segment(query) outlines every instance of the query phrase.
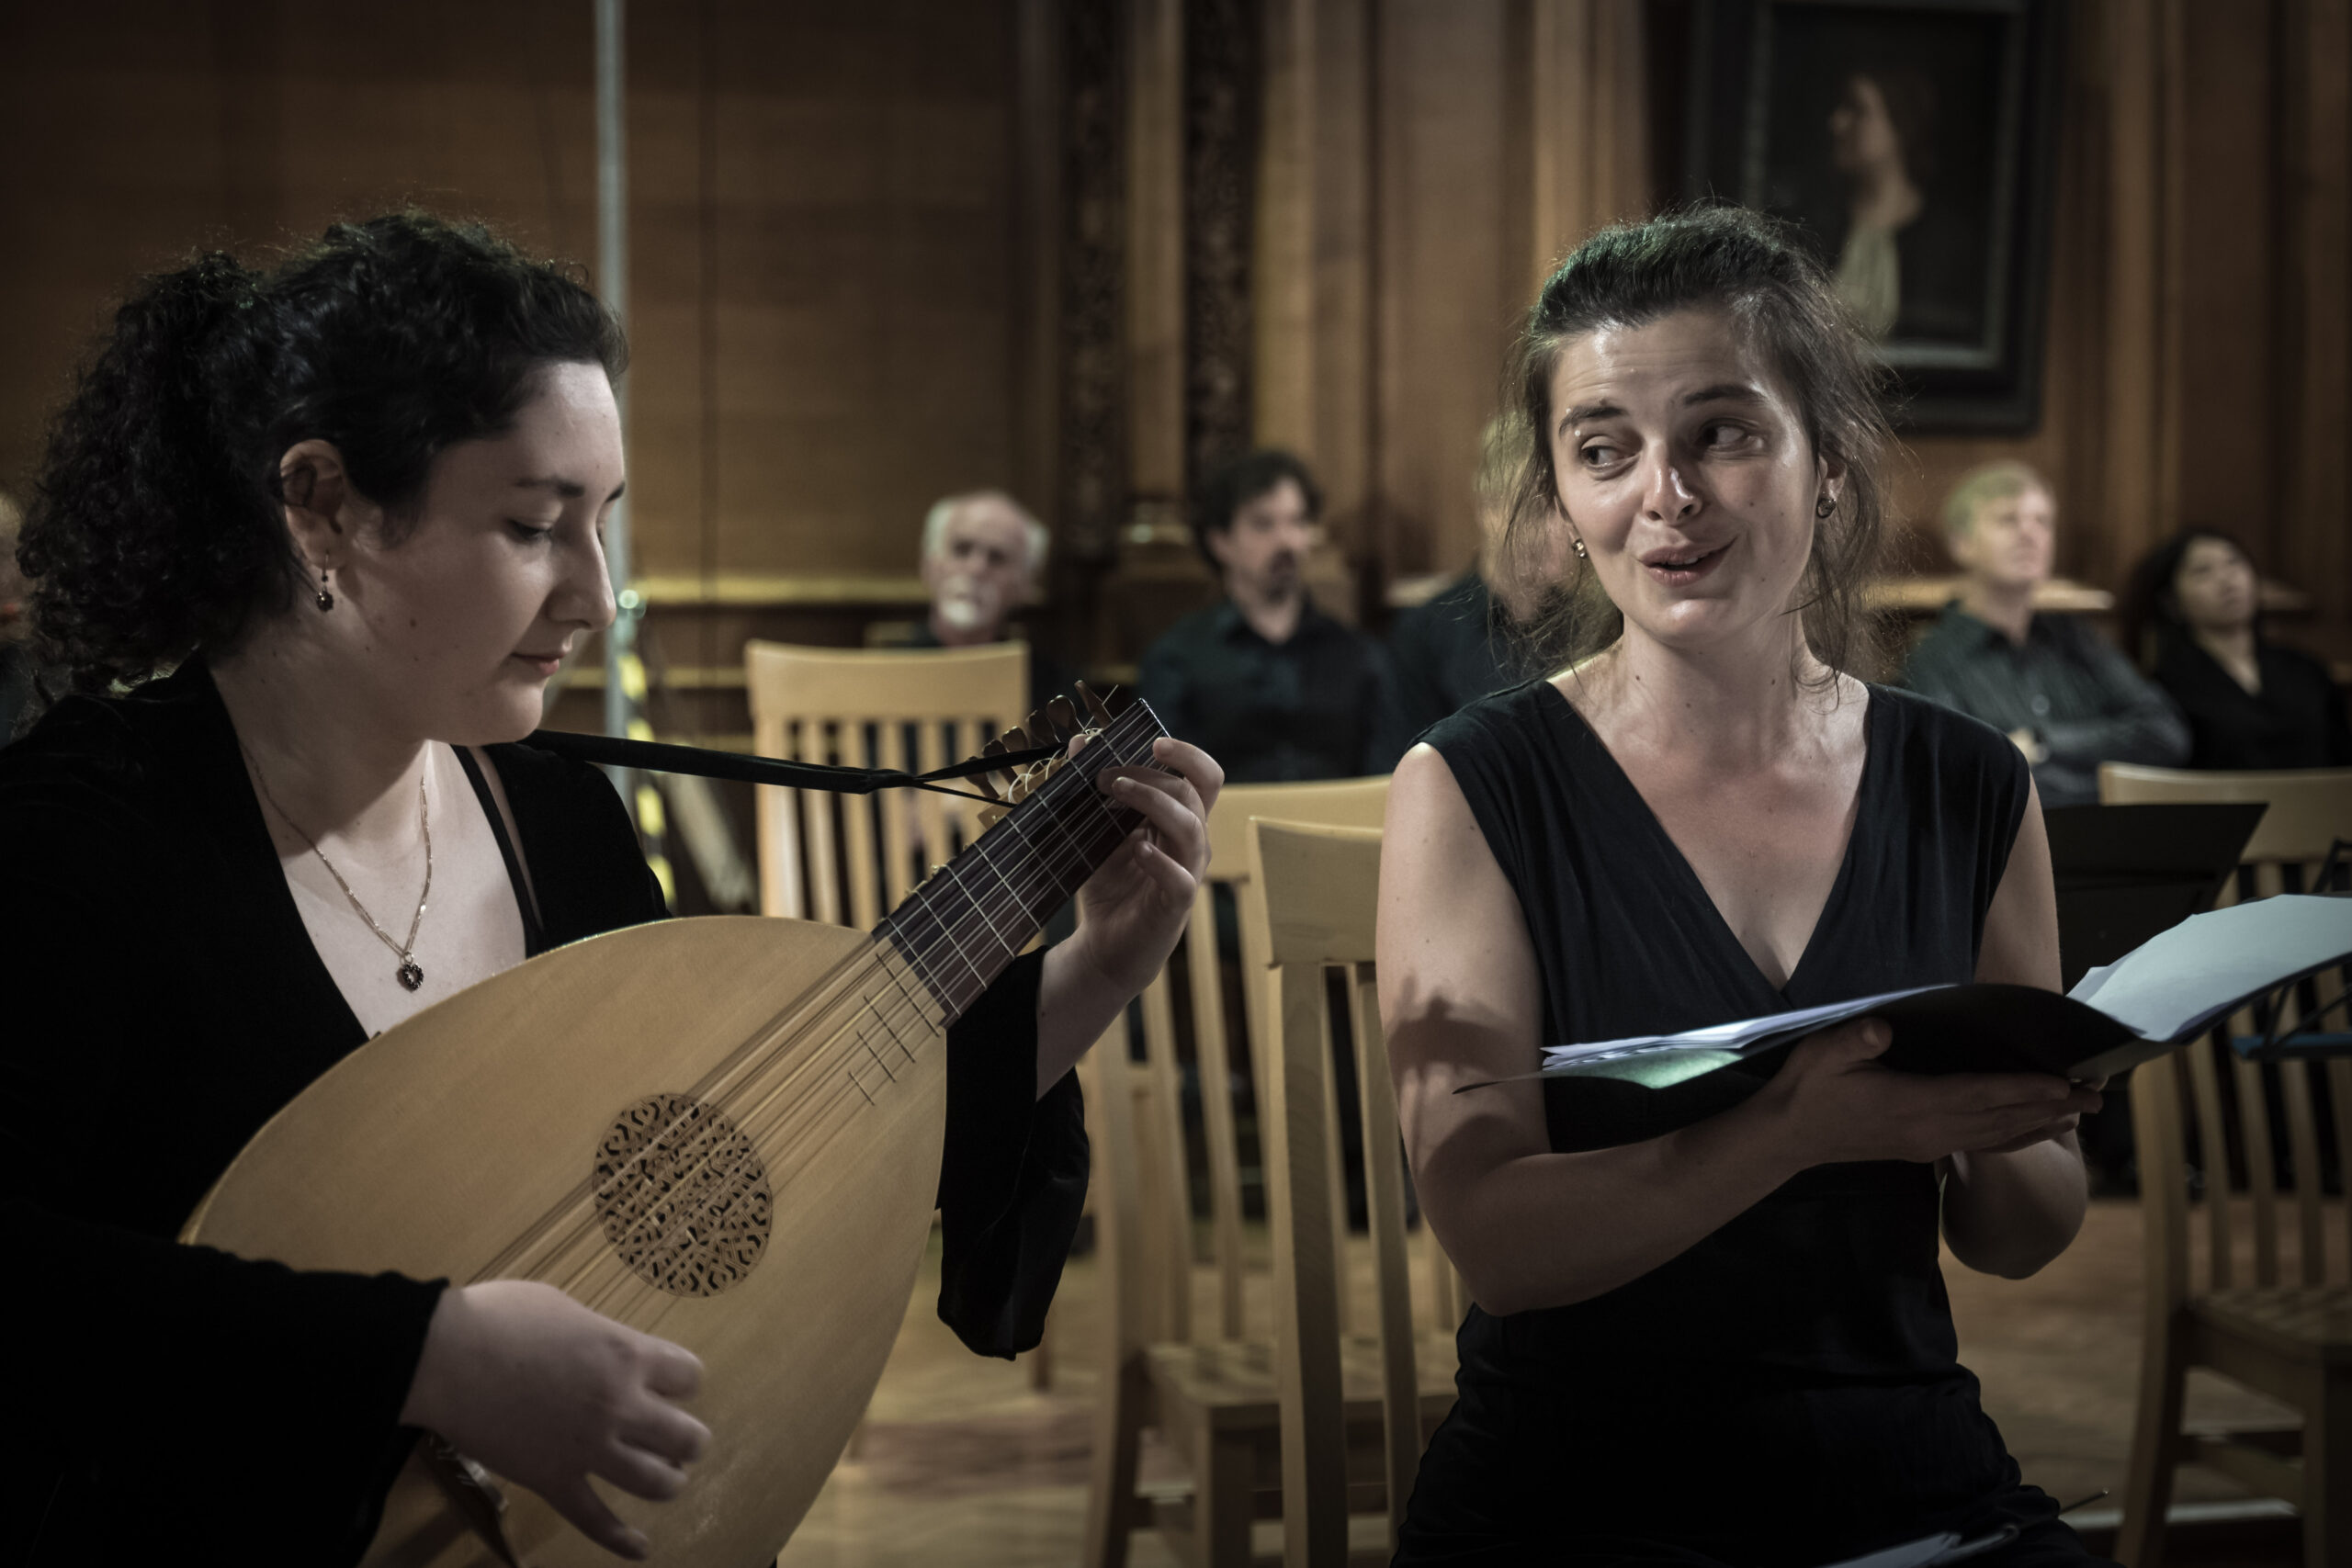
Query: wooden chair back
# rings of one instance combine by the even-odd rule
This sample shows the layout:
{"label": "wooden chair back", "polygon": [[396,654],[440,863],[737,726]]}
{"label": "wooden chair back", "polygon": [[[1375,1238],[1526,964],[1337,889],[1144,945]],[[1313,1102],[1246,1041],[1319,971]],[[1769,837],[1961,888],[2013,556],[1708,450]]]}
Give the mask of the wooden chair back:
{"label": "wooden chair back", "polygon": [[1326,970],[1341,969],[1357,1076],[1374,1278],[1372,1338],[1382,1413],[1380,1483],[1392,1531],[1400,1527],[1423,1446],[1398,1119],[1377,1005],[1374,952],[1381,837],[1379,830],[1287,823],[1258,818],[1250,822],[1251,880],[1244,897],[1261,911],[1276,1016],[1261,1099],[1274,1275],[1276,1382],[1280,1403],[1284,1562],[1338,1567],[1348,1561],[1349,1477],[1340,1301],[1349,1292],[1343,1258],[1335,1266],[1334,1235],[1345,1228],[1345,1210],[1333,1204],[1330,1174],[1342,1156],[1326,1120],[1333,1032]]}
{"label": "wooden chair back", "polygon": [[[847,649],[752,641],[745,645],[747,688],[759,754],[804,761],[925,772],[976,754],[987,741],[1024,721],[1029,694],[1028,649],[1017,641],[956,649]],[[762,913],[869,929],[921,880],[929,863],[941,863],[976,834],[975,807],[932,791],[888,792],[869,798],[763,785],[756,793]]]}
{"label": "wooden chair back", "polygon": [[[1247,1336],[1238,1136],[1231,1085],[1234,1056],[1225,1009],[1226,981],[1217,934],[1215,887],[1221,886],[1235,893],[1238,931],[1239,981],[1254,1084],[1262,1100],[1264,1048],[1274,1014],[1269,999],[1266,937],[1255,906],[1239,893],[1251,877],[1248,827],[1254,817],[1376,829],[1384,819],[1388,783],[1385,775],[1349,780],[1227,785],[1210,814],[1211,864],[1197,896],[1183,949],[1195,1065],[1201,1090],[1212,1254],[1217,1276],[1216,1338],[1238,1341]],[[1144,1201],[1159,1213],[1156,1231],[1181,1239],[1184,1257],[1191,1257],[1191,1188],[1179,1093],[1178,1043],[1170,969],[1164,967],[1141,1000],[1156,1131],[1142,1134],[1159,1168],[1142,1180]],[[1189,1337],[1190,1286],[1188,1269],[1161,1310],[1170,1339]],[[1328,1124],[1337,1135],[1337,1098],[1328,1109]],[[1159,1269],[1152,1277],[1164,1284],[1169,1271]]]}
{"label": "wooden chair back", "polygon": [[[2315,1100],[2330,1100],[2340,1165],[2352,1134],[2352,1060],[2265,1063],[2247,1059],[2223,1042],[2208,1041],[2167,1059],[2161,1070],[2135,1074],[2133,1114],[2150,1225],[2150,1283],[2176,1303],[2188,1292],[2187,1163],[2193,1146],[2204,1187],[2205,1290],[2281,1282],[2281,1207],[2292,1203],[2297,1274],[2304,1283],[2318,1284],[2327,1276],[2325,1197]],[[2208,773],[2109,763],[2099,770],[2104,805],[2267,802],[2233,886],[2224,886],[2220,904],[2311,889],[2335,840],[2352,840],[2352,770]],[[2352,1030],[2340,1010],[2345,976],[2325,973],[2290,998],[2285,1021],[2260,1020],[2244,1011],[2223,1027],[2226,1036],[2255,1036],[2266,1022],[2298,1022],[2306,1011],[2336,1003],[2334,1030]],[[2185,1075],[2186,1102],[2142,1109],[2140,1089],[2166,1102],[2179,1075]],[[2248,1210],[2250,1236],[2236,1235],[2240,1208]],[[2282,1122],[2288,1156],[2282,1172],[2277,1145]],[[2346,1208],[2345,1246],[2352,1250],[2352,1208]],[[2244,1204],[2228,1201],[2242,1179]]]}
{"label": "wooden chair back", "polygon": [[[2352,1281],[2352,1201],[2328,1200],[2316,1100],[2330,1100],[2339,1183],[2352,1164],[2352,1060],[2249,1060],[2234,1044],[2275,1023],[2283,1030],[2343,999],[2346,976],[2329,972],[2292,989],[2276,1020],[2244,1010],[2204,1039],[2132,1072],[2130,1095],[2143,1220],[2144,1318],[2141,1394],[2116,1552],[2119,1560],[2160,1568],[2175,1466],[2200,1461],[2258,1492],[2292,1502],[2303,1515],[2306,1559],[2313,1564],[2340,1561],[2350,1467],[2343,1457],[2345,1392],[2335,1382]],[[2192,773],[2107,763],[2099,773],[2106,805],[2265,802],[2267,808],[2221,903],[2317,889],[2319,867],[2336,839],[2352,839],[2352,772]],[[2202,1365],[2297,1407],[2301,1427],[2189,1433],[2181,1428],[2187,1373]],[[2348,1026],[2339,1014],[2318,1021],[2340,1041]]]}

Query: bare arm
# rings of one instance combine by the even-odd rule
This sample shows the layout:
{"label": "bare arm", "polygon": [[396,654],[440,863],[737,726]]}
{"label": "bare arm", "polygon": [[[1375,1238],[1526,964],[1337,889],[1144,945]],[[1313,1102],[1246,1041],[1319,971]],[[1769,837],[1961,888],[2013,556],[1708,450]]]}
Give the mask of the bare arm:
{"label": "bare arm", "polygon": [[1566,1154],[1550,1150],[1538,1086],[1522,1082],[1455,1095],[1457,1086],[1532,1070],[1539,1059],[1541,994],[1538,966],[1520,907],[1442,757],[1425,745],[1408,753],[1392,784],[1384,850],[1378,947],[1379,988],[1407,1148],[1424,1210],[1480,1305],[1497,1314],[1586,1301],[1632,1280],[1679,1255],[1805,1168],[1838,1159],[1935,1159],[1957,1147],[1992,1147],[2042,1127],[2072,1103],[2059,1080],[2031,1075],[1971,1075],[1935,1078],[1889,1072],[1870,1062],[1889,1038],[1883,1023],[1858,1021],[1804,1042],[1770,1085],[1739,1107],[1661,1137],[1610,1149]]}
{"label": "bare arm", "polygon": [[[1955,1257],[1973,1269],[2011,1278],[2029,1277],[2062,1253],[2079,1231],[2086,1203],[2086,1177],[2075,1131],[2078,1114],[2054,1122],[2018,1147],[1951,1154],[1945,1164],[1942,1231]],[[2053,882],[2046,832],[2036,792],[2031,796],[1986,919],[1976,979],[2057,989],[2061,976]],[[2095,1093],[2086,1110],[2098,1108]]]}

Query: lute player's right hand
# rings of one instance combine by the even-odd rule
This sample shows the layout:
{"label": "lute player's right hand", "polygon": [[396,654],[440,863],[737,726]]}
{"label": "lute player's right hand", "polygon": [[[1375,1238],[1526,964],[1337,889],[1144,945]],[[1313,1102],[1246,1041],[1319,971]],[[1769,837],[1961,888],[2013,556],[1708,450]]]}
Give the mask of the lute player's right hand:
{"label": "lute player's right hand", "polygon": [[467,1456],[540,1495],[590,1540],[621,1556],[641,1560],[650,1549],[645,1536],[615,1515],[589,1483],[594,1474],[639,1497],[664,1502],[676,1496],[710,1438],[708,1429],[678,1405],[698,1391],[702,1364],[684,1348],[628,1327],[582,1305],[553,1286],[525,1280],[499,1280],[447,1290],[436,1308],[400,1421],[435,1431]]}

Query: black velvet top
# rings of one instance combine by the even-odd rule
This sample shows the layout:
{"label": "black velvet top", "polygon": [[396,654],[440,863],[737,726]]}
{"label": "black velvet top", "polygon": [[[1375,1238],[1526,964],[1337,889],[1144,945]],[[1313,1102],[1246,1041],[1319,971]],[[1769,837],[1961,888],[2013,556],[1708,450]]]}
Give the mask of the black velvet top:
{"label": "black velvet top", "polygon": [[[1459,1331],[1458,1404],[1430,1443],[1412,1499],[1398,1562],[1671,1562],[1809,1568],[1938,1531],[2047,1526],[2055,1505],[2025,1486],[1962,1365],[1939,1261],[1939,1192],[1933,1166],[1885,1160],[1809,1168],[1670,1261],[1580,1303],[1497,1317],[1473,1306]],[[1430,731],[1518,900],[1542,976],[1545,1044],[1676,1031],[1974,976],[1984,920],[2030,797],[2023,757],[1999,732],[1906,693],[1871,687],[1858,807],[1842,866],[1799,964],[1780,988],[1758,971],[1662,826],[1596,734],[1555,687],[1541,680],[1471,705]],[[1545,1081],[1550,1146],[1566,1152],[1639,1143],[1729,1110],[1758,1090],[1772,1068],[1738,1064],[1661,1090],[1605,1078]]]}
{"label": "black velvet top", "polygon": [[[397,1422],[442,1282],[293,1271],[173,1241],[198,1200],[262,1123],[367,1037],[308,937],[244,770],[226,709],[200,660],[126,699],[62,701],[0,757],[0,976],[8,1024],[0,1055],[0,1102],[17,1157],[6,1201],[7,1233],[40,1260],[12,1371],[6,1495],[17,1540],[40,1562],[141,1562],[206,1540],[233,1540],[250,1561],[356,1562],[404,1446]],[[950,1032],[941,1314],[975,1351],[1006,1356],[1035,1344],[1083,1201],[1088,1155],[1075,1079],[1035,1098],[1038,961],[1019,960]],[[663,917],[665,909],[617,797],[599,773],[524,745],[489,747],[511,806],[544,923],[534,950]]]}
{"label": "black velvet top", "polygon": [[2352,725],[2347,725],[2345,697],[2324,665],[2299,651],[2265,640],[2256,644],[2260,690],[2250,694],[2199,643],[2176,633],[2165,637],[2153,675],[2187,716],[2192,739],[2188,767],[2217,770],[2280,770],[2352,767]]}

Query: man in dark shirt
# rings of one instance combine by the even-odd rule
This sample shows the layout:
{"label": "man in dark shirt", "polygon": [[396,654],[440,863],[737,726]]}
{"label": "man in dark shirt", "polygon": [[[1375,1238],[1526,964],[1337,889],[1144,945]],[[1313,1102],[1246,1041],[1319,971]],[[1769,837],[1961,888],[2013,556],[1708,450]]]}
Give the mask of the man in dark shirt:
{"label": "man in dark shirt", "polygon": [[1224,585],[1226,600],[1182,620],[1147,651],[1141,662],[1138,689],[1171,732],[1216,755],[1230,784],[1358,776],[1389,772],[1403,749],[1395,732],[1393,693],[1385,658],[1374,641],[1316,608],[1305,588],[1303,567],[1317,537],[1320,494],[1304,464],[1285,452],[1253,452],[1224,466],[1204,482],[1194,508],[1195,539]]}
{"label": "man in dark shirt", "polygon": [[1961,597],[1951,604],[1909,657],[1903,684],[2007,732],[2028,758],[2044,807],[2097,803],[2098,763],[2110,761],[2178,767],[2188,757],[2188,730],[2173,704],[2084,624],[2069,616],[2034,614],[2032,593],[2051,575],[2055,505],[2046,483],[2022,464],[2001,462],[1977,469],[1964,479],[1945,504],[1947,544],[1967,575]]}

